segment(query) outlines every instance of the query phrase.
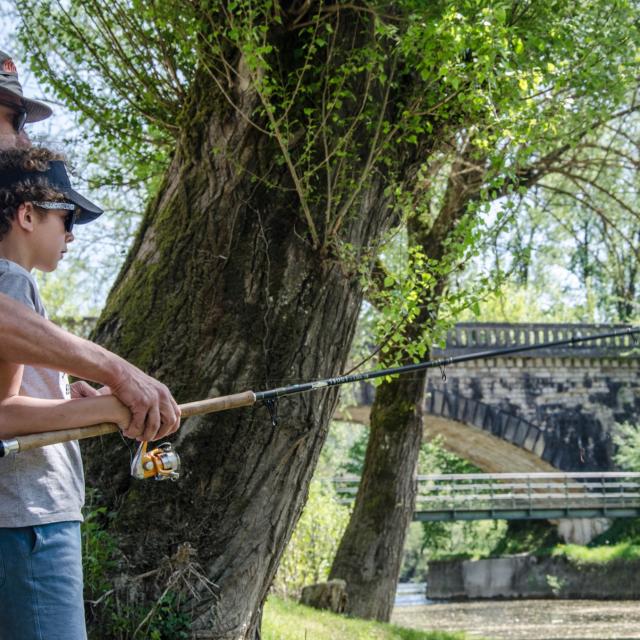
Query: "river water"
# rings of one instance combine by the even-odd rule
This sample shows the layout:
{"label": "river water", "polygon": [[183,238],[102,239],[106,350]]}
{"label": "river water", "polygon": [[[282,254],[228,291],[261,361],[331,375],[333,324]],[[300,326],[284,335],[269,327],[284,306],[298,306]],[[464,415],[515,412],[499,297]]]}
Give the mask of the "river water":
{"label": "river water", "polygon": [[432,603],[418,604],[420,598],[417,593],[410,594],[408,589],[404,594],[399,592],[391,622],[407,627],[426,630],[465,631],[469,638],[487,638],[493,640],[633,640],[640,639],[640,601],[554,600],[520,600]]}

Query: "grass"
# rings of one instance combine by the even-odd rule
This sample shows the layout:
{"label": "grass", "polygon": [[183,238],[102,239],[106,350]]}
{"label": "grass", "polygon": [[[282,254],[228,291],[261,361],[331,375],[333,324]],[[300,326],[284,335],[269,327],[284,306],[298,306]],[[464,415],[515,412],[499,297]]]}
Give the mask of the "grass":
{"label": "grass", "polygon": [[627,541],[608,546],[588,547],[570,544],[564,545],[557,545],[552,552],[552,556],[563,556],[576,563],[583,564],[602,564],[616,560],[633,560],[640,559],[640,545]]}
{"label": "grass", "polygon": [[465,640],[465,634],[436,631],[430,632],[409,629],[389,624],[344,617],[325,611],[321,611],[270,595],[265,606],[262,629],[262,640]]}

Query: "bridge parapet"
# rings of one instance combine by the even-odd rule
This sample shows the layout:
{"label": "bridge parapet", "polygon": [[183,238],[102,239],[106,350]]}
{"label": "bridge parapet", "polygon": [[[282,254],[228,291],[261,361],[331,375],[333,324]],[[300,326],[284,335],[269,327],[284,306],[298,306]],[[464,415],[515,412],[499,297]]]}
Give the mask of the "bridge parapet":
{"label": "bridge parapet", "polygon": [[[459,323],[448,332],[445,348],[432,348],[432,356],[437,357],[454,356],[504,347],[526,346],[621,330],[629,327],[629,325],[523,323],[470,323]],[[559,347],[553,347],[517,354],[516,357],[531,358],[535,357],[640,358],[640,349],[636,348],[632,336],[624,335],[619,337],[604,338],[591,342]]]}

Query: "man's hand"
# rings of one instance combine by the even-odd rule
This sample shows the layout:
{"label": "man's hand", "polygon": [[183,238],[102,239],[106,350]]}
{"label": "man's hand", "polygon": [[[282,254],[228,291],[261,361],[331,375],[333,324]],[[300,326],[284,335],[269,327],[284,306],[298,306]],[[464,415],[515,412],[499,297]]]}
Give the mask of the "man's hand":
{"label": "man's hand", "polygon": [[116,384],[112,384],[110,392],[118,398],[130,411],[133,417],[128,427],[122,432],[127,437],[141,441],[151,441],[160,439],[178,430],[180,423],[180,409],[167,387],[163,384],[147,375],[135,367],[123,361],[124,365]]}

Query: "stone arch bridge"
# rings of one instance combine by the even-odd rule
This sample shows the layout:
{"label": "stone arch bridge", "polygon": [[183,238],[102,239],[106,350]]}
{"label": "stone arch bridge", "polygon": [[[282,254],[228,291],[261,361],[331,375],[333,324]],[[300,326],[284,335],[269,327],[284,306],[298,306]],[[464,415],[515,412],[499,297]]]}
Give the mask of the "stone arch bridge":
{"label": "stone arch bridge", "polygon": [[[612,436],[617,424],[623,422],[640,423],[640,347],[635,347],[631,335],[564,347],[553,347],[521,354],[455,364],[446,368],[444,381],[437,369],[430,372],[423,407],[427,437],[442,436],[445,446],[487,472],[582,471],[606,471],[614,468],[614,445]],[[455,356],[504,347],[548,342],[625,328],[612,325],[459,323],[448,334],[445,348],[433,351],[432,357]],[[361,388],[359,404],[371,404],[372,388]]]}

